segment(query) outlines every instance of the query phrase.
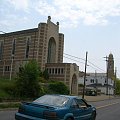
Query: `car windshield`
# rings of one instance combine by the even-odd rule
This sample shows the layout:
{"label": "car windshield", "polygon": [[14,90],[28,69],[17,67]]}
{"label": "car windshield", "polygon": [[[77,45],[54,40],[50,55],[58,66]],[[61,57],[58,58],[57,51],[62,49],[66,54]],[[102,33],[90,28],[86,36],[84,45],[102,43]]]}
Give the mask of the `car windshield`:
{"label": "car windshield", "polygon": [[64,96],[50,95],[45,95],[39,98],[32,102],[42,104],[44,104],[48,105],[61,107],[65,105],[69,99],[70,98],[68,98]]}

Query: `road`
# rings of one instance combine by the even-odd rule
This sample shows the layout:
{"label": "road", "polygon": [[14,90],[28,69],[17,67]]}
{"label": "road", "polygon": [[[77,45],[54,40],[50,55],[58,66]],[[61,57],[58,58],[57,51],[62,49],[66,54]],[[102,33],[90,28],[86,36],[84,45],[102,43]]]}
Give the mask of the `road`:
{"label": "road", "polygon": [[16,120],[14,119],[15,113],[17,111],[14,110],[10,110],[6,111],[0,111],[0,120]]}
{"label": "road", "polygon": [[97,110],[98,114],[97,115],[97,119],[95,120],[120,120],[120,115],[119,110],[120,112],[120,103],[118,104],[116,104],[102,108]]}
{"label": "road", "polygon": [[[94,104],[92,105],[96,106],[97,110],[97,116],[96,120],[120,120],[120,112],[119,114],[120,110],[120,99],[110,99],[112,100],[108,100],[96,102],[90,102],[90,104]],[[14,117],[16,110],[9,110],[5,111],[0,111],[0,120],[15,120]]]}
{"label": "road", "polygon": [[120,120],[120,113],[119,115],[120,107],[120,99],[112,99],[103,101],[96,102],[92,102],[89,104],[93,104],[97,109],[97,116],[96,120]]}

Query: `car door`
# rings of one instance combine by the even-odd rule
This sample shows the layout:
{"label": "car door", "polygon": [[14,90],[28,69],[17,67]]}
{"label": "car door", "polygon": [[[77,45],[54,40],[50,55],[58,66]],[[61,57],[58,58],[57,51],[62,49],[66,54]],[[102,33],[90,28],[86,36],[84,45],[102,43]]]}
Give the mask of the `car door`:
{"label": "car door", "polygon": [[72,113],[74,118],[74,120],[80,120],[80,117],[81,113],[79,113],[79,107],[76,102],[75,99],[73,99],[70,107],[70,113]]}
{"label": "car door", "polygon": [[[86,120],[89,119],[90,116],[89,115],[90,112],[89,112],[89,108],[85,108],[85,106],[84,107],[80,107],[84,105],[84,102],[78,99],[73,99],[71,104],[71,102],[70,111],[72,113],[75,120]],[[85,105],[86,105],[86,104]]]}
{"label": "car door", "polygon": [[79,120],[86,120],[90,119],[92,112],[91,108],[90,107],[89,108],[87,104],[83,99],[79,98],[75,98],[75,100],[78,106],[78,113],[80,116],[79,115]]}

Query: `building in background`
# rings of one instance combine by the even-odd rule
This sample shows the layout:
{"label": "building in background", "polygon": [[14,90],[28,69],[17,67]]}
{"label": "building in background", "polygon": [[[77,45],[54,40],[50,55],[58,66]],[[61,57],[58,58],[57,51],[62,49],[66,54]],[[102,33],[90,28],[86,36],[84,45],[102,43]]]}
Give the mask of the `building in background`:
{"label": "building in background", "polygon": [[[106,95],[110,94],[113,95],[114,93],[115,86],[113,85],[115,84],[114,77],[115,77],[114,70],[114,59],[112,54],[110,52],[109,57],[105,57],[108,59],[106,60],[107,64],[106,73],[87,73],[86,75],[86,79],[85,83],[86,83],[85,85],[86,89],[92,89],[101,91],[102,94],[108,94]],[[78,84],[84,84],[84,72],[80,72],[79,77]]]}
{"label": "building in background", "polygon": [[52,79],[63,81],[70,89],[71,94],[77,94],[79,67],[75,64],[63,63],[63,59],[64,41],[64,34],[60,33],[59,32],[59,23],[58,21],[55,25],[52,21],[51,23],[51,18],[49,15],[48,18],[47,23],[39,23],[37,28],[13,32],[10,33],[0,34],[0,76],[7,77],[11,79],[19,71],[19,67],[29,61],[33,59],[37,60],[38,64],[43,72],[46,68],[49,72],[51,80]]}
{"label": "building in background", "polygon": [[[110,78],[108,78],[108,84],[107,82],[106,73],[87,73],[86,80],[86,89],[92,89],[97,91],[97,90],[101,91],[102,94],[107,94],[107,88],[108,90],[108,94],[113,95],[114,93],[114,80],[113,80]],[[79,84],[83,84],[84,82],[84,77],[80,77],[78,82]]]}

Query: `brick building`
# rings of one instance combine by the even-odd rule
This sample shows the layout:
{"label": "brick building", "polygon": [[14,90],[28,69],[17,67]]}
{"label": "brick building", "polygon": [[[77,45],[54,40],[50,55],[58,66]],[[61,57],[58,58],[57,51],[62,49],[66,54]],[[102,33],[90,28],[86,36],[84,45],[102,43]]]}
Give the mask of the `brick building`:
{"label": "brick building", "polygon": [[[51,23],[51,18],[49,15],[48,18],[47,23],[40,23],[38,24],[38,28],[36,28],[25,30],[8,33],[2,34],[0,34],[0,76],[7,77],[11,78],[12,77],[16,75],[16,72],[20,71],[19,70],[20,65],[22,65],[29,61],[29,60],[36,59],[42,71],[43,70],[47,69],[49,72],[51,80],[52,78],[57,80],[62,79],[59,81],[63,81],[70,89],[70,92],[74,94],[77,94],[77,82],[79,70],[78,66],[75,64],[68,63],[68,64],[63,63],[63,59],[64,39],[64,34],[60,33],[59,32],[59,23],[58,21],[55,25],[52,21]],[[54,69],[52,68],[57,68],[57,72],[54,72],[53,76],[51,71],[51,73],[50,74],[50,69]],[[74,68],[76,67],[77,69],[75,70]],[[63,77],[63,76],[67,76],[68,77]],[[75,89],[72,88],[74,87]]]}

